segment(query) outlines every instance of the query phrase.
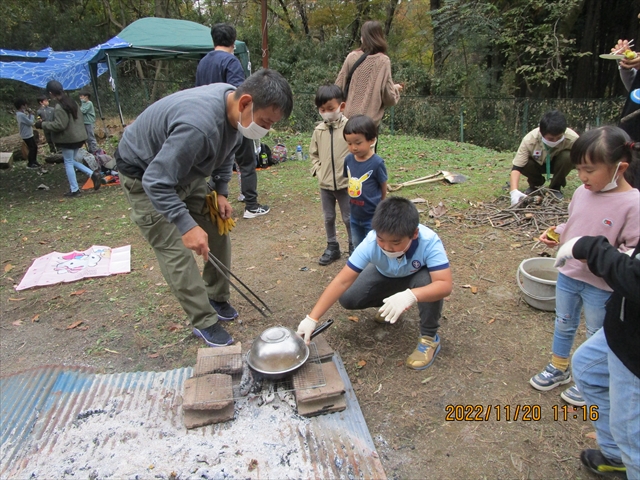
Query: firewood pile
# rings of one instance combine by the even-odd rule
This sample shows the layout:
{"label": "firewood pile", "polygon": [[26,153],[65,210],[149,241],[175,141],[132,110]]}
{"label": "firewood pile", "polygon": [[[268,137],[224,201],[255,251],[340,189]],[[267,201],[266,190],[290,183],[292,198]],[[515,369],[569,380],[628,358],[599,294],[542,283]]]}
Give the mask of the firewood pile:
{"label": "firewood pile", "polygon": [[542,232],[551,226],[566,222],[568,215],[568,208],[566,203],[555,197],[549,189],[543,187],[523,198],[515,206],[510,206],[510,199],[508,195],[499,197],[493,202],[479,204],[473,212],[465,215],[465,220],[476,225],[484,225],[488,224],[493,227],[518,233]]}

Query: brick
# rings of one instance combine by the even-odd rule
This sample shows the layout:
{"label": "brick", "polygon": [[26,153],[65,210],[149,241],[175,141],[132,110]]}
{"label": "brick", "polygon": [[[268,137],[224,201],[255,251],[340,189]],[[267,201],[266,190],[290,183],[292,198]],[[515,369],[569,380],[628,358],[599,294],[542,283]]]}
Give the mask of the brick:
{"label": "brick", "polygon": [[333,348],[329,345],[324,336],[320,335],[316,337],[311,341],[315,344],[320,361],[324,362],[332,359],[334,352]]}
{"label": "brick", "polygon": [[305,417],[311,417],[324,414],[339,412],[346,409],[346,400],[343,394],[328,398],[318,400],[306,402],[298,402],[297,404],[298,414]]}
{"label": "brick", "polygon": [[237,374],[242,372],[242,358],[241,343],[229,346],[212,348],[198,348],[196,365],[194,369],[194,376],[199,376],[212,373],[233,374]]}
{"label": "brick", "polygon": [[188,410],[217,410],[222,409],[233,403],[233,399],[232,380],[230,375],[220,374],[209,374],[203,376],[190,378],[185,380],[183,398],[183,409]]}
{"label": "brick", "polygon": [[329,398],[344,393],[345,389],[344,383],[333,361],[320,364],[326,385],[314,388],[297,388],[301,383],[297,373],[294,374],[293,383],[295,390],[296,401],[305,402]]}
{"label": "brick", "polygon": [[183,421],[186,428],[189,429],[214,424],[226,422],[234,419],[234,406],[233,402],[231,404],[224,408],[217,410],[183,410]]}

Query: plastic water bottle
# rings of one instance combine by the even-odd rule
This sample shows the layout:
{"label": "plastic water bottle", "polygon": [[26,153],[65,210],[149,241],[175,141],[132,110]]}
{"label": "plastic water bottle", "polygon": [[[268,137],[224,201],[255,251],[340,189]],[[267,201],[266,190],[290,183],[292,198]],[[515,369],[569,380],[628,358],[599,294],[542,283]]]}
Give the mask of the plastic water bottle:
{"label": "plastic water bottle", "polygon": [[302,148],[301,145],[297,145],[296,150],[296,160],[300,160],[299,161],[303,160]]}

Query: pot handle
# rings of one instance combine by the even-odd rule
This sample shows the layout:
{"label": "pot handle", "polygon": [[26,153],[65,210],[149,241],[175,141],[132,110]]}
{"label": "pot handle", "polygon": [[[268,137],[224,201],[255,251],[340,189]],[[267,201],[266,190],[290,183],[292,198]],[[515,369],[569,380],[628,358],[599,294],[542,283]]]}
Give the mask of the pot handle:
{"label": "pot handle", "polygon": [[316,327],[314,331],[312,333],[310,338],[312,339],[313,338],[317,335],[321,333],[328,328],[334,323],[334,319],[328,319],[328,320]]}

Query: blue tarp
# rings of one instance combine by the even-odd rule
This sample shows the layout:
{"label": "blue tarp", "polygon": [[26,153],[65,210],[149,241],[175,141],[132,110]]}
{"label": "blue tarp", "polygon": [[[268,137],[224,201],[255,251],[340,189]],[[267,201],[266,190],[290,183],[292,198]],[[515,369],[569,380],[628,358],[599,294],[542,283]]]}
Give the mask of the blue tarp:
{"label": "blue tarp", "polygon": [[[53,51],[50,47],[36,52],[0,49],[0,77],[20,81],[38,87],[44,88],[49,80],[56,80],[60,82],[65,90],[75,90],[83,87],[91,82],[91,77],[88,63],[103,50],[118,48],[130,47],[129,43],[116,36],[109,41],[88,50],[72,51]],[[107,63],[97,63],[97,76],[108,70]]]}

